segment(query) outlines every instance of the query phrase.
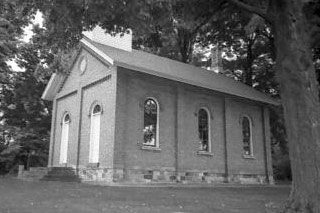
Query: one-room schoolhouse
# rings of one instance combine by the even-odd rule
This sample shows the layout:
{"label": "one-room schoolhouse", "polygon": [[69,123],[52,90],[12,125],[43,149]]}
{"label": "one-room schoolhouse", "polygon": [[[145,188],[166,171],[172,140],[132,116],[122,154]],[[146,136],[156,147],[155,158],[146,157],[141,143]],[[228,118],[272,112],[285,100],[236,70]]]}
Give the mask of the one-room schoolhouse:
{"label": "one-room schoolhouse", "polygon": [[276,100],[250,87],[218,73],[130,48],[132,35],[113,37],[105,34],[97,28],[85,36],[81,41],[81,47],[68,74],[58,73],[53,74],[42,96],[43,99],[53,101],[52,126],[48,168],[67,168],[75,172],[81,181],[118,182],[137,182],[141,183],[156,182],[209,182],[273,183],[269,120],[269,105],[279,105]]}

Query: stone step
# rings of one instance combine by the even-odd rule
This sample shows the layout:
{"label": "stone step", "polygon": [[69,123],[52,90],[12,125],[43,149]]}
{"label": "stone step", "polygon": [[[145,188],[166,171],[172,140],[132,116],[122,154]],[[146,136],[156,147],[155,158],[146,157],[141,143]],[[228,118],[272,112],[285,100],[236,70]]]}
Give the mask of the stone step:
{"label": "stone step", "polygon": [[75,175],[76,173],[76,171],[75,170],[71,168],[72,169],[62,169],[58,168],[60,169],[51,169],[49,172],[49,174],[62,174],[71,175]]}
{"label": "stone step", "polygon": [[68,182],[81,182],[81,180],[77,177],[62,177],[50,176],[46,176],[40,180],[45,181],[53,181]]}
{"label": "stone step", "polygon": [[70,167],[53,167],[49,170],[48,174],[44,176],[45,177],[41,179],[44,181],[53,181],[70,182],[80,182],[81,180],[76,173],[75,169],[74,169]]}
{"label": "stone step", "polygon": [[63,172],[59,171],[58,172],[56,171],[52,171],[48,172],[48,174],[52,174],[65,175],[76,175],[76,172],[74,171]]}

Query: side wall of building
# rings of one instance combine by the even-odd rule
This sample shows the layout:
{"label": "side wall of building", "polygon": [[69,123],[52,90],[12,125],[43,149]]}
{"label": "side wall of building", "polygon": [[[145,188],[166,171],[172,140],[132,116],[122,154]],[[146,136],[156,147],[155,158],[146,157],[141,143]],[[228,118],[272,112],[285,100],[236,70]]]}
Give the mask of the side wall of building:
{"label": "side wall of building", "polygon": [[[229,173],[229,177],[230,181],[243,181],[241,180],[253,181],[257,179],[262,182],[266,177],[266,172],[265,163],[266,159],[265,152],[265,144],[264,134],[263,117],[262,119],[263,114],[262,107],[258,105],[253,105],[249,103],[244,100],[230,99],[226,99],[226,128],[228,133],[226,138],[227,142],[227,149],[228,155],[227,157]],[[243,146],[242,125],[241,121],[244,115],[250,117],[252,132],[252,156],[245,156],[243,152]]]}
{"label": "side wall of building", "polygon": [[[250,102],[234,97],[226,97],[226,95],[197,87],[171,81],[166,79],[137,72],[122,68],[118,68],[117,90],[115,152],[114,158],[115,166],[119,170],[119,174],[115,176],[115,180],[144,181],[204,181],[208,182],[217,181],[264,182],[266,178],[266,157],[262,107],[256,103]],[[143,145],[143,129],[144,101],[149,97],[154,97],[160,104],[159,123],[160,147],[156,149],[146,149]],[[208,109],[210,116],[210,124],[211,152],[199,152],[198,111],[202,108]],[[249,158],[244,157],[243,150],[241,118],[244,114],[252,118],[253,150],[253,156]]]}
{"label": "side wall of building", "polygon": [[[160,180],[165,177],[174,176],[175,166],[174,132],[175,114],[174,108],[175,99],[174,88],[166,79],[159,79],[153,76],[145,75],[125,70],[118,68],[117,99],[116,125],[115,154],[115,168],[123,169],[123,175],[125,179],[135,180],[139,181],[150,175],[151,170]],[[159,104],[159,123],[160,135],[159,137],[160,145],[159,149],[143,149],[143,111],[146,98],[155,98]],[[118,175],[116,179],[122,179]],[[155,85],[155,78],[157,82]]]}

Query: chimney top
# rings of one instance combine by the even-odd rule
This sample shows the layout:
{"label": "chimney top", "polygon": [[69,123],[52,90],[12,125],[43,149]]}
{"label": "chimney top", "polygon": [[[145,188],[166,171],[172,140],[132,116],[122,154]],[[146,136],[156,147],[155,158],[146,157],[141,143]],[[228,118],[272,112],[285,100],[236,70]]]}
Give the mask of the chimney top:
{"label": "chimney top", "polygon": [[131,52],[132,50],[132,33],[130,29],[130,33],[124,33],[121,37],[120,33],[119,33],[114,36],[110,34],[105,32],[106,31],[99,26],[97,26],[91,31],[87,31],[83,32],[84,35],[93,41],[102,44],[116,48]]}
{"label": "chimney top", "polygon": [[221,49],[217,46],[213,46],[215,47],[212,47],[211,52],[211,63],[210,70],[215,71],[213,72],[221,73],[223,72],[222,57],[222,53]]}

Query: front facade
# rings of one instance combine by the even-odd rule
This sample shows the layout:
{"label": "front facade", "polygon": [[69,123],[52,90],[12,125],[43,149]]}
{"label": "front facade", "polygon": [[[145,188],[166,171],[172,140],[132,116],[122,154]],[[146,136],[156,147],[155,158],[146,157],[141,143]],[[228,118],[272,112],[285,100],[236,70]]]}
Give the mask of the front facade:
{"label": "front facade", "polygon": [[130,66],[122,61],[112,61],[89,45],[83,45],[77,57],[68,76],[60,77],[56,75],[50,82],[42,98],[53,100],[53,113],[49,163],[49,167],[71,167],[76,169],[80,178],[85,181],[119,182],[123,181],[136,182],[223,182],[227,181],[236,182],[273,183],[273,178],[270,145],[269,120],[269,113],[267,105],[274,104],[273,100],[264,97],[258,100],[245,97],[229,92],[207,88],[202,85],[191,84],[186,81],[179,80],[146,70],[142,70],[137,66]]}

